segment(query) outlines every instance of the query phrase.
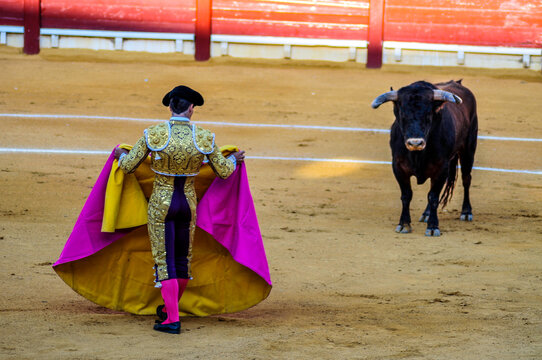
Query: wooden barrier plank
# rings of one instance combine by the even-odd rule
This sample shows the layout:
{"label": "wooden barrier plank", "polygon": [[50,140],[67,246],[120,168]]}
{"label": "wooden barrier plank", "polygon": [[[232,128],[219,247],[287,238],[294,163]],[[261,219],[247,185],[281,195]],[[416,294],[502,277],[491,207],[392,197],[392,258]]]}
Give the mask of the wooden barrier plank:
{"label": "wooden barrier plank", "polygon": [[42,0],[42,26],[49,28],[66,28],[85,29],[166,32],[193,33],[195,24],[195,1],[185,1],[173,2],[165,0],[150,1],[146,0],[126,0],[114,2],[99,2],[91,0],[81,0],[74,2],[63,0]]}
{"label": "wooden barrier plank", "polygon": [[500,0],[474,1],[466,2],[459,0],[386,0],[384,40],[397,41],[492,46],[507,46],[538,47],[542,46],[542,2],[525,0],[505,1]]}
{"label": "wooden barrier plank", "polygon": [[417,27],[403,26],[397,23],[395,28],[387,28],[384,37],[385,40],[411,42],[415,39],[415,42],[449,44],[488,46],[531,47],[539,49],[542,45],[542,40],[541,33],[537,31],[528,29],[517,29],[512,32],[508,29],[493,27],[476,27],[461,25],[439,25],[433,24],[430,28],[421,26]]}
{"label": "wooden barrier plank", "polygon": [[538,27],[542,25],[542,7],[539,13],[533,11],[528,13],[522,12],[489,11],[482,9],[455,9],[451,10],[437,9],[400,8],[386,7],[386,23],[405,22],[416,24],[449,24],[453,25],[458,24],[462,24],[471,26],[484,25],[494,26],[523,27],[537,26]]}
{"label": "wooden barrier plank", "polygon": [[244,0],[235,1],[229,0],[215,0],[213,3],[213,10],[218,9],[229,10],[233,11],[238,10],[242,10],[259,12],[263,14],[280,13],[284,12],[305,14],[316,13],[329,14],[346,15],[368,11],[369,7],[369,0],[347,1],[341,1],[331,0],[326,2],[322,1],[270,1]]}
{"label": "wooden barrier plank", "polygon": [[350,24],[360,24],[364,22],[367,23],[368,15],[368,11],[360,14],[323,14],[315,13],[283,12],[275,12],[267,14],[263,14],[262,12],[247,10],[236,10],[213,8],[213,19],[251,20],[262,21],[304,22],[308,24],[316,25],[321,23]]}
{"label": "wooden barrier plank", "polygon": [[369,0],[352,1],[336,1],[332,0],[324,2],[302,1],[276,1],[270,0],[266,1],[244,0],[235,1],[225,0],[215,0],[213,4],[213,33],[217,34],[292,37],[325,38],[356,40],[367,40],[368,12]]}
{"label": "wooden barrier plank", "polygon": [[282,22],[260,21],[234,20],[232,19],[213,19],[213,31],[215,34],[236,35],[270,36],[283,37],[300,37],[330,39],[357,40],[363,40],[367,39],[367,25],[363,24],[358,25],[352,24],[345,25],[341,24],[318,24],[299,22]]}

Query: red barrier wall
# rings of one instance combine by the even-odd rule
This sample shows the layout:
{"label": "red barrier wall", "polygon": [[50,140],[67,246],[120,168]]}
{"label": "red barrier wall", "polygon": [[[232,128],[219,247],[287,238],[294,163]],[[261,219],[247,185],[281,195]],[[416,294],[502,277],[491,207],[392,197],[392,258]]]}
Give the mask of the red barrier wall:
{"label": "red barrier wall", "polygon": [[[383,40],[435,43],[529,47],[542,47],[542,1],[510,0],[385,0],[383,32]],[[323,0],[315,2],[310,0],[213,0],[212,27],[215,34],[279,36],[368,40],[369,8],[370,0]],[[41,26],[51,28],[120,30],[195,33],[195,0],[41,0]],[[0,0],[0,25],[23,25],[23,0]]]}
{"label": "red barrier wall", "polygon": [[213,0],[213,34],[276,36],[339,39],[352,39],[363,40],[367,39],[367,33],[369,10],[369,0],[353,0],[347,1],[331,0],[314,2],[310,1],[283,1],[269,0],[265,1],[247,0]]}
{"label": "red barrier wall", "polygon": [[520,0],[386,0],[384,35],[385,40],[429,43],[524,47],[542,47],[542,1]]}

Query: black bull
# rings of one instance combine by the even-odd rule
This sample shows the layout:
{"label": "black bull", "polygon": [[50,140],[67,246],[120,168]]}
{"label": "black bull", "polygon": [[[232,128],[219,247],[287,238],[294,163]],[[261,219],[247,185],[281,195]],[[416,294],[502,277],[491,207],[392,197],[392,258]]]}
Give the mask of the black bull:
{"label": "black bull", "polygon": [[460,80],[434,84],[423,81],[416,82],[397,91],[392,90],[377,97],[372,104],[373,109],[385,102],[393,100],[395,120],[391,128],[390,145],[392,152],[392,165],[394,174],[401,190],[402,211],[396,232],[407,233],[411,231],[410,203],[413,195],[409,177],[415,176],[419,185],[431,178],[431,188],[428,194],[428,204],[419,221],[427,222],[426,236],[440,236],[437,210],[440,203],[445,206],[452,194],[456,179],[458,160],[461,165],[462,180],[464,189],[464,196],[460,220],[472,221],[472,210],[469,197],[469,190],[471,182],[471,174],[477,142],[478,123],[475,98],[471,91],[462,85]]}

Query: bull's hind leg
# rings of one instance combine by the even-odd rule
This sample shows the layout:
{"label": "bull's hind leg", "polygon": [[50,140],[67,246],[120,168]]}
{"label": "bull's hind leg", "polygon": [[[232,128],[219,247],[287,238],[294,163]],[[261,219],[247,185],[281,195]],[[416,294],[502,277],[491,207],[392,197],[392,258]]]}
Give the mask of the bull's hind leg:
{"label": "bull's hind leg", "polygon": [[472,122],[472,126],[468,141],[468,146],[460,155],[461,170],[462,176],[462,180],[464,191],[464,195],[460,220],[465,221],[472,221],[473,219],[472,209],[470,201],[470,196],[471,174],[473,166],[475,153],[477,145],[477,117],[475,114]]}
{"label": "bull's hind leg", "polygon": [[[456,174],[458,161],[458,156],[454,156],[450,161],[448,168],[448,177],[447,181],[452,181],[455,183]],[[430,211],[431,207],[429,201],[426,208],[418,221],[427,223],[429,220]],[[445,199],[444,202],[448,201],[450,199]],[[452,192],[453,190],[453,183],[452,185]],[[451,193],[450,196],[451,198]]]}
{"label": "bull's hind leg", "polygon": [[467,154],[463,154],[461,157],[461,165],[462,181],[464,190],[464,194],[461,214],[460,216],[460,220],[465,221],[472,221],[473,219],[472,209],[470,201],[470,187],[472,178],[471,173],[473,165],[474,157],[474,152]]}

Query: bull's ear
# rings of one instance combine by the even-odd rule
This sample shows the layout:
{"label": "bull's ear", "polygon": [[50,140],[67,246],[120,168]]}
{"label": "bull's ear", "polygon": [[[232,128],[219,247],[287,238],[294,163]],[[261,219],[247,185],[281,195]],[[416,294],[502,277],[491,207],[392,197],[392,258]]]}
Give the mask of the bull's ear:
{"label": "bull's ear", "polygon": [[397,99],[397,91],[391,91],[387,92],[379,96],[372,102],[371,106],[376,109],[377,108],[382,104],[389,101],[396,101]]}

